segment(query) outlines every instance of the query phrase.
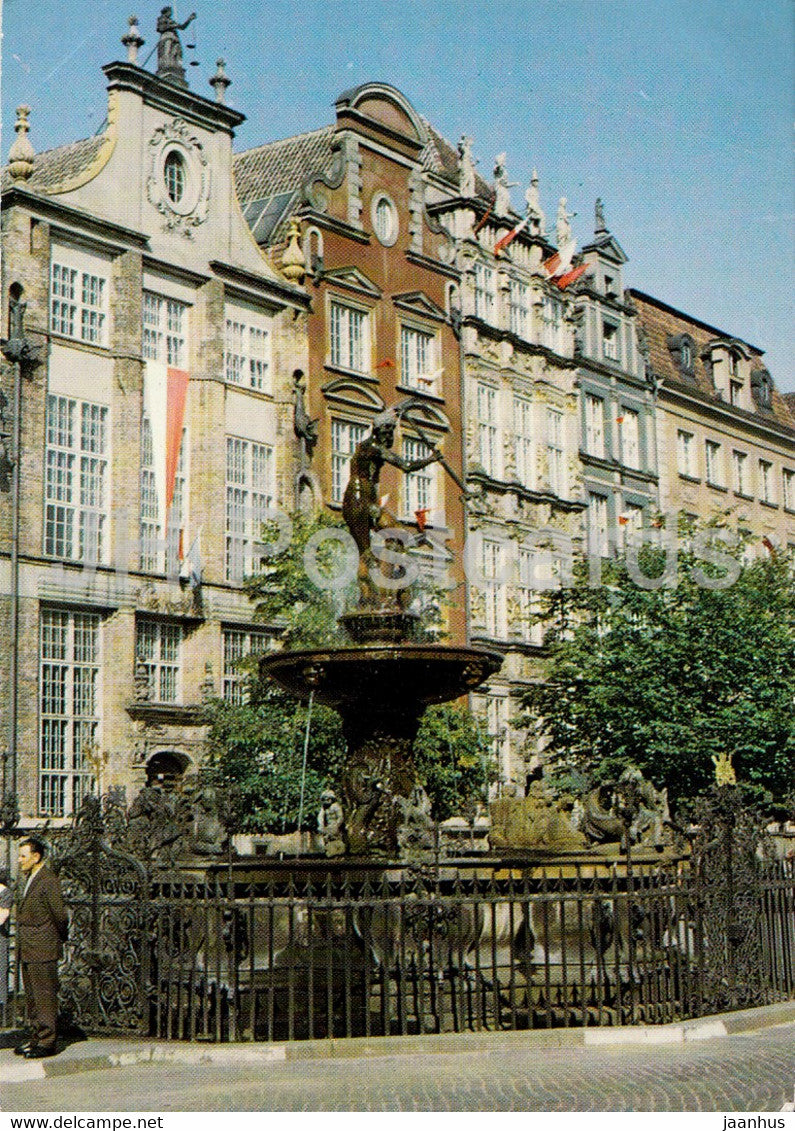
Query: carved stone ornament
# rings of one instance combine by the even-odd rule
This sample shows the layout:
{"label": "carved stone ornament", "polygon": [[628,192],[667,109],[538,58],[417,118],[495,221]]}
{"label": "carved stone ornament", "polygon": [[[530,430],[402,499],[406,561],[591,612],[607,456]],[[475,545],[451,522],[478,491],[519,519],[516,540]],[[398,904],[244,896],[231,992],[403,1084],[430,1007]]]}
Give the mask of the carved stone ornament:
{"label": "carved stone ornament", "polygon": [[[184,120],[177,118],[157,128],[149,140],[150,172],[147,183],[148,198],[165,219],[165,229],[192,238],[194,228],[207,220],[210,195],[210,171],[203,147]],[[169,164],[175,171],[169,180]]]}

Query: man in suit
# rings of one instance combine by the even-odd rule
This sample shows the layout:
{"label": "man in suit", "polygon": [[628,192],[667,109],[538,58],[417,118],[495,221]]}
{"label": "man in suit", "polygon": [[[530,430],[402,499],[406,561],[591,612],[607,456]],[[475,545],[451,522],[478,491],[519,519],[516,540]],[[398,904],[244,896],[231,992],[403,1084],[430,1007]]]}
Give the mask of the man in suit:
{"label": "man in suit", "polygon": [[68,933],[68,918],[58,878],[45,864],[46,846],[38,837],[30,836],[19,843],[18,863],[22,878],[22,887],[18,899],[17,926],[17,955],[21,965],[30,1033],[30,1039],[16,1047],[15,1052],[27,1058],[49,1057],[56,1054],[56,1027],[58,1004],[58,960]]}

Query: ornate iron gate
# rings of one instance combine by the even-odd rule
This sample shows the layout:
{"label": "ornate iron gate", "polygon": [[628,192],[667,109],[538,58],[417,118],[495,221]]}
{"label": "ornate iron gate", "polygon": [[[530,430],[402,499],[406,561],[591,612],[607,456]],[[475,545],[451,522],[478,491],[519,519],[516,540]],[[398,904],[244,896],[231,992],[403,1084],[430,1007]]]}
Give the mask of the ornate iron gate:
{"label": "ornate iron gate", "polygon": [[59,873],[70,912],[70,937],[61,971],[61,1008],[67,1021],[91,1033],[149,1033],[148,980],[149,952],[149,883],[145,868],[135,857],[110,842],[114,831],[124,829],[127,814],[122,799],[111,794],[102,801],[88,797],[69,832],[59,838],[53,849],[53,864]]}

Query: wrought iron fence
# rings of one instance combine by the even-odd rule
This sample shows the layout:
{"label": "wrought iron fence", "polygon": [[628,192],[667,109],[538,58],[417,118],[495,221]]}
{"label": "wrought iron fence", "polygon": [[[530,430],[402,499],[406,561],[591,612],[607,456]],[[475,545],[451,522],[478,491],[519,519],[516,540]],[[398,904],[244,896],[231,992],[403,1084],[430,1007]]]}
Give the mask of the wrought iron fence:
{"label": "wrought iron fence", "polygon": [[54,852],[72,915],[71,939],[62,971],[62,1002],[72,1021],[88,1032],[138,1033],[170,1039],[282,1041],[309,1038],[667,1022],[795,997],[795,862],[768,855],[758,829],[731,794],[717,794],[712,805],[703,806],[688,851],[679,859],[582,859],[546,866],[524,859],[430,864],[409,869],[314,859],[289,863],[188,859],[174,852],[174,839],[154,848],[118,801],[91,802]]}

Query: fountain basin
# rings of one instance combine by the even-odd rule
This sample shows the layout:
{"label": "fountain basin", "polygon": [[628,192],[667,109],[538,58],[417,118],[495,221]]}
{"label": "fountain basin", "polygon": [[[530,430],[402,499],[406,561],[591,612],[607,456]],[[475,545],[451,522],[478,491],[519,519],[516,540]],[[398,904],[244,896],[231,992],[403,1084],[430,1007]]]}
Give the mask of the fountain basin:
{"label": "fountain basin", "polygon": [[497,650],[459,646],[432,644],[394,644],[373,643],[351,647],[295,651],[267,655],[260,660],[260,674],[271,678],[300,699],[306,700],[313,691],[316,701],[333,706],[355,706],[367,713],[382,711],[389,713],[400,707],[413,713],[430,704],[450,701],[477,687],[500,668],[503,657]]}

